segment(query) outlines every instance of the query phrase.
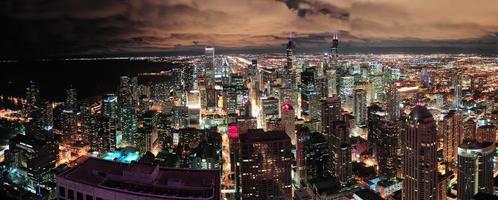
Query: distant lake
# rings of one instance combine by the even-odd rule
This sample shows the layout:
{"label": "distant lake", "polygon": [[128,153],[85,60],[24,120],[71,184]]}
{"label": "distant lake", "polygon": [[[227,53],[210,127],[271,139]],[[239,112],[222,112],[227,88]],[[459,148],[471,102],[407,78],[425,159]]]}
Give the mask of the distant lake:
{"label": "distant lake", "polygon": [[157,72],[173,68],[175,64],[168,62],[155,62],[144,60],[112,59],[114,60],[63,60],[41,61],[29,61],[7,62],[0,63],[0,95],[24,97],[26,87],[31,79],[39,83],[41,96],[46,99],[55,100],[60,100],[64,99],[66,89],[71,85],[77,90],[79,99],[93,96],[108,92],[114,92],[119,84],[119,77],[123,75],[133,76],[139,73],[148,72]]}

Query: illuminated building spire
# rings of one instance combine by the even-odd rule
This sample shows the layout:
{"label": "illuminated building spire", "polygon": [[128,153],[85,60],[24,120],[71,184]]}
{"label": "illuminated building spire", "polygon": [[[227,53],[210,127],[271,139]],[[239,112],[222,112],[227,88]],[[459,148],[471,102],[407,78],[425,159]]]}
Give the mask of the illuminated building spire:
{"label": "illuminated building spire", "polygon": [[338,55],[338,43],[339,45],[338,35],[337,33],[333,33],[332,36],[332,45],[330,50],[330,52],[331,50],[330,55],[332,59],[337,59]]}

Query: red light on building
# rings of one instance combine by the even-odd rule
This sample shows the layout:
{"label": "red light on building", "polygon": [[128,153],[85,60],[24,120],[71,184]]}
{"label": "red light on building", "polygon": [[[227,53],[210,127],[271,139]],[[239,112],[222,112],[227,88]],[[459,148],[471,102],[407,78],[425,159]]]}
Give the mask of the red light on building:
{"label": "red light on building", "polygon": [[232,124],[228,126],[228,130],[229,138],[233,140],[237,139],[239,136],[238,130],[238,126],[236,124]]}
{"label": "red light on building", "polygon": [[287,103],[286,103],[282,105],[281,108],[282,111],[285,111],[293,109],[292,105]]}

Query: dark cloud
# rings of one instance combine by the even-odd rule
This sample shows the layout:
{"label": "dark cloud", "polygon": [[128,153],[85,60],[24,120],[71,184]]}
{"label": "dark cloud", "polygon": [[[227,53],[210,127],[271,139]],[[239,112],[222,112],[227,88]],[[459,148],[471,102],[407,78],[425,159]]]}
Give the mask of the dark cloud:
{"label": "dark cloud", "polygon": [[296,11],[299,17],[304,17],[308,15],[314,15],[319,14],[342,20],[347,20],[351,14],[347,10],[343,9],[331,4],[323,2],[312,0],[276,0],[281,1],[285,3],[289,9]]}
{"label": "dark cloud", "polygon": [[498,2],[491,0],[484,0],[479,4],[470,4],[463,0],[443,1],[421,0],[417,1],[403,0],[392,1],[388,0],[261,0],[139,0],[2,0],[0,4],[0,26],[4,27],[0,39],[0,57],[34,57],[113,53],[123,51],[127,52],[146,51],[164,51],[201,47],[205,45],[227,48],[261,48],[279,47],[286,41],[288,32],[296,32],[296,41],[300,47],[326,46],[330,39],[330,32],[341,32],[341,42],[372,45],[385,44],[372,41],[384,41],[388,44],[394,43],[407,44],[405,40],[414,41],[408,44],[430,42],[434,44],[448,44],[440,41],[450,41],[457,40],[482,44],[496,42],[498,10]]}

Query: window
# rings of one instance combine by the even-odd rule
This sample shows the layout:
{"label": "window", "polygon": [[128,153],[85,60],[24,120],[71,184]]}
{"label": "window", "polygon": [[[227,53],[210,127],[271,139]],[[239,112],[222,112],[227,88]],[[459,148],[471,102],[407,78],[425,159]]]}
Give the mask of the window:
{"label": "window", "polygon": [[68,197],[67,198],[71,200],[74,200],[74,191],[70,189],[68,189]]}
{"label": "window", "polygon": [[83,194],[79,192],[77,192],[77,200],[83,200]]}
{"label": "window", "polygon": [[86,196],[86,200],[93,200],[93,196],[88,194]]}
{"label": "window", "polygon": [[64,187],[60,186],[59,189],[59,196],[61,197],[65,197],[66,196],[66,192]]}

